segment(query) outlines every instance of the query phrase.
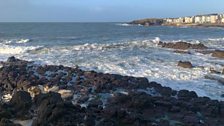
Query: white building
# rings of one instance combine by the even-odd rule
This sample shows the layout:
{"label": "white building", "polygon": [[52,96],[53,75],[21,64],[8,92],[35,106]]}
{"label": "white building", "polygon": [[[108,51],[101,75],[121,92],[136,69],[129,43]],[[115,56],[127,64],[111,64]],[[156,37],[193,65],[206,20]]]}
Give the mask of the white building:
{"label": "white building", "polygon": [[165,22],[168,23],[173,23],[173,18],[169,18],[165,19]]}
{"label": "white building", "polygon": [[199,24],[202,23],[202,16],[195,16],[195,20],[194,18],[195,21],[194,22]]}
{"label": "white building", "polygon": [[210,23],[217,23],[219,18],[218,14],[211,14],[210,16],[211,20]]}
{"label": "white building", "polygon": [[222,23],[224,23],[224,17],[222,17],[221,22]]}

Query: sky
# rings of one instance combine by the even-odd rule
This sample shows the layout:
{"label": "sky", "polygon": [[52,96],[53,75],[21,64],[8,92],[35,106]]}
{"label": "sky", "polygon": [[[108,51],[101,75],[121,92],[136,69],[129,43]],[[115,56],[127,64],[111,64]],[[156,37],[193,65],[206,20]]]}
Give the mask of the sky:
{"label": "sky", "polygon": [[0,0],[0,22],[124,22],[131,21],[136,19],[149,18],[163,18],[170,17],[191,16],[199,14],[218,13],[224,13],[224,0]]}

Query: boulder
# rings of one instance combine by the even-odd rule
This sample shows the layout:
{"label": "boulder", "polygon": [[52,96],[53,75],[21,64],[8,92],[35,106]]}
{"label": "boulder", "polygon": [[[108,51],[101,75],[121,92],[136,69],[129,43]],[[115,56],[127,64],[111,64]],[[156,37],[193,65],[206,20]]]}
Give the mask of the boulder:
{"label": "boulder", "polygon": [[63,101],[60,94],[58,93],[52,92],[50,92],[46,94],[40,94],[36,96],[35,95],[34,102],[36,105],[36,106],[40,107],[41,105],[46,104],[46,105],[49,104],[55,104],[63,102]]}
{"label": "boulder", "polygon": [[35,102],[38,107],[37,110],[37,117],[34,121],[32,125],[34,126],[45,125],[52,125],[56,126],[67,125],[78,125],[82,123],[85,116],[85,110],[84,110],[79,106],[75,106],[70,102],[64,102],[61,97],[60,94],[52,92],[45,94],[41,94],[35,97]]}
{"label": "boulder", "polygon": [[178,64],[178,66],[185,68],[192,68],[194,66],[190,63],[192,62],[186,61],[179,61]]}
{"label": "boulder", "polygon": [[212,52],[212,56],[215,57],[220,58],[224,58],[224,51],[222,50],[216,50]]}
{"label": "boulder", "polygon": [[26,116],[24,115],[28,114],[28,112],[32,105],[32,101],[31,97],[29,93],[24,91],[19,91],[15,92],[10,101],[10,105],[12,106],[14,112],[17,117]]}
{"label": "boulder", "polygon": [[190,99],[195,98],[197,98],[198,97],[196,93],[193,91],[184,90],[180,90],[177,95],[179,99],[182,98]]}
{"label": "boulder", "polygon": [[18,61],[13,55],[11,58],[10,56],[7,60],[7,62],[14,62]]}

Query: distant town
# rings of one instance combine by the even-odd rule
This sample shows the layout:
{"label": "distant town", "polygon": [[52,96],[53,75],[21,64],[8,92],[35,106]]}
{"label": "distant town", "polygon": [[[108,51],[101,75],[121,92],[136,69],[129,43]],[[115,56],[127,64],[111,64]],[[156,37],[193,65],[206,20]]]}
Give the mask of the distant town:
{"label": "distant town", "polygon": [[191,16],[175,18],[165,18],[161,19],[153,18],[144,19],[132,21],[131,24],[137,24],[147,26],[157,25],[174,26],[209,26],[207,27],[211,26],[224,27],[224,14],[207,14],[205,15],[201,15]]}

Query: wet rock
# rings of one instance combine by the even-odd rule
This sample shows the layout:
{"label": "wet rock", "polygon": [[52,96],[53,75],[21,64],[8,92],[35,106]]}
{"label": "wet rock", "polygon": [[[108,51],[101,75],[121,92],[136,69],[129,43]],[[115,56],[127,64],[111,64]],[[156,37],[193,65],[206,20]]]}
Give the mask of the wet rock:
{"label": "wet rock", "polygon": [[193,91],[184,90],[180,90],[177,95],[179,99],[188,99],[197,98],[198,97],[196,93]]}
{"label": "wet rock", "polygon": [[209,74],[207,75],[205,75],[205,77],[206,79],[215,80],[222,84],[224,84],[224,78],[221,77],[221,76]]}
{"label": "wet rock", "polygon": [[168,107],[169,109],[172,105],[170,102],[161,100],[159,100],[155,102],[156,105],[161,106]]}
{"label": "wet rock", "polygon": [[10,56],[7,60],[7,62],[14,62],[18,61],[13,55],[11,58]]}
{"label": "wet rock", "polygon": [[116,121],[109,119],[102,119],[104,120],[100,120],[96,125],[97,126],[117,126],[118,125]]}
{"label": "wet rock", "polygon": [[177,106],[172,106],[170,110],[170,112],[172,112],[177,113],[181,111],[181,108]]}
{"label": "wet rock", "polygon": [[169,97],[174,94],[171,93],[174,93],[171,88],[167,87],[164,87],[160,89],[159,92],[160,94],[164,96]]}
{"label": "wet rock", "polygon": [[196,117],[198,116],[192,115],[188,115],[186,116],[185,116],[183,120],[185,124],[193,125],[198,124],[199,124],[200,120]]}
{"label": "wet rock", "polygon": [[178,66],[185,68],[192,68],[194,66],[190,63],[192,62],[186,61],[179,61],[178,64]]}
{"label": "wet rock", "polygon": [[177,53],[182,54],[192,54],[188,51],[180,50],[176,50],[173,52]]}
{"label": "wet rock", "polygon": [[224,58],[224,51],[220,50],[216,50],[212,52],[212,56],[215,57],[220,58]]}
{"label": "wet rock", "polygon": [[32,102],[31,97],[29,93],[24,91],[17,91],[17,93],[16,91],[14,95],[13,95],[11,100],[10,103],[13,107],[13,109],[16,114],[16,116],[23,116],[28,113],[29,110],[32,104]]}
{"label": "wet rock", "polygon": [[83,96],[78,99],[78,103],[84,103],[89,100],[89,97],[87,96]]}
{"label": "wet rock", "polygon": [[34,99],[34,103],[38,106],[40,106],[42,104],[54,104],[61,103],[63,101],[60,94],[58,94],[60,93],[50,92],[46,94],[41,94],[37,95]]}
{"label": "wet rock", "polygon": [[85,115],[85,111],[82,110],[80,106],[75,106],[70,102],[63,102],[63,101],[59,94],[51,92],[50,93],[38,95],[35,101],[35,102],[38,106],[37,113],[37,119],[35,120],[34,121],[32,125],[34,126],[43,125],[52,125],[56,126],[65,125],[76,125],[81,124],[85,121],[83,121]]}
{"label": "wet rock", "polygon": [[18,124],[14,124],[13,122],[8,119],[4,118],[2,118],[0,122],[0,126],[22,126]]}
{"label": "wet rock", "polygon": [[0,105],[0,119],[5,118],[10,119],[8,118],[12,118],[15,114],[15,112],[14,114],[10,108],[12,106],[10,106],[6,104],[2,104],[4,105]]}
{"label": "wet rock", "polygon": [[193,44],[185,42],[180,42],[172,43],[168,43],[160,42],[159,45],[160,45],[164,48],[168,48],[179,49],[183,50],[192,49],[207,49],[207,47],[201,43],[197,44]]}
{"label": "wet rock", "polygon": [[102,101],[98,99],[94,99],[95,100],[91,100],[89,103],[88,107],[98,107],[103,105],[103,102]]}

